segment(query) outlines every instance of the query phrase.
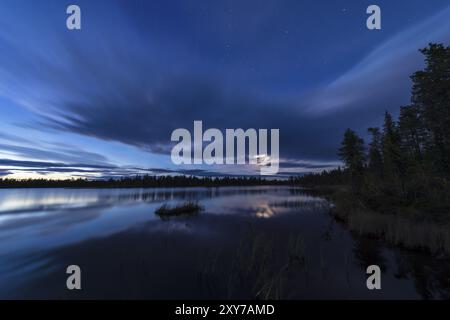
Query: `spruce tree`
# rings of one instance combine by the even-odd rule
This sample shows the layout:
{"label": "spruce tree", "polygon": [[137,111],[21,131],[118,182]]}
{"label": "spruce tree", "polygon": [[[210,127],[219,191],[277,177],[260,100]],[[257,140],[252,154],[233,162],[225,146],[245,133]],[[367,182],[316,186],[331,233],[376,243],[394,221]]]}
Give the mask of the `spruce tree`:
{"label": "spruce tree", "polygon": [[382,146],[382,136],[379,128],[369,128],[368,131],[372,135],[372,139],[369,145],[369,159],[368,166],[371,172],[375,174],[376,176],[380,177],[383,175],[383,171]]}
{"label": "spruce tree", "polygon": [[423,119],[425,128],[428,132],[426,143],[427,153],[432,165],[439,176],[444,176],[448,178],[450,175],[450,47],[446,47],[441,44],[430,44],[427,48],[420,50],[425,57],[426,65],[425,70],[416,72],[412,77],[413,85],[413,92],[412,102],[415,106]]}
{"label": "spruce tree", "polygon": [[344,137],[341,148],[339,150],[338,154],[341,160],[345,163],[346,167],[349,172],[353,190],[355,192],[359,192],[360,190],[366,157],[365,154],[364,140],[357,135],[353,130],[347,129],[345,132]]}

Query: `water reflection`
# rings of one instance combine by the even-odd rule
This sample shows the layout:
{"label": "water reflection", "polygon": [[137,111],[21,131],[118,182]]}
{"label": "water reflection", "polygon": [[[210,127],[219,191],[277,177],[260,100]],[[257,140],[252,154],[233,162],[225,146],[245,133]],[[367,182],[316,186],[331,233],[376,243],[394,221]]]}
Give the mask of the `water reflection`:
{"label": "water reflection", "polygon": [[261,218],[268,218],[272,217],[275,213],[274,212],[268,204],[262,204],[261,206],[260,204],[256,210],[256,214],[255,212],[256,217]]}
{"label": "water reflection", "polygon": [[[335,222],[328,213],[329,205],[325,200],[307,195],[299,188],[281,187],[130,189],[46,189],[0,190],[0,289],[0,298],[80,298],[247,298],[251,299],[354,298],[449,298],[449,262],[426,255],[387,246],[373,239],[361,238],[349,233],[342,224]],[[206,209],[194,217],[184,217],[162,221],[153,212],[163,204],[172,205],[186,201],[198,201]],[[81,296],[65,290],[65,266],[78,263],[83,271],[85,286]],[[365,288],[366,266],[377,263],[383,271],[383,291],[373,292]]]}
{"label": "water reflection", "polygon": [[156,189],[54,189],[30,189],[0,190],[0,213],[12,213],[58,209],[63,209],[85,207],[102,205],[121,204],[131,203],[135,204],[139,202],[148,203],[176,200],[195,200],[210,199],[218,197],[237,195],[243,196],[252,195],[260,195],[276,192],[277,189],[271,190],[267,187],[260,187],[259,189],[243,187],[241,188],[176,188],[170,189],[166,188]]}

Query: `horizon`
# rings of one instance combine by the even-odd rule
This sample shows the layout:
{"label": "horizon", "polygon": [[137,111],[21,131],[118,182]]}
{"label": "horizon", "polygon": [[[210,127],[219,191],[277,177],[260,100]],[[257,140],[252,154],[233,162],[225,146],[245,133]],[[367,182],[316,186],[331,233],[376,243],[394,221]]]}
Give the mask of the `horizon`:
{"label": "horizon", "polygon": [[450,7],[447,1],[411,1],[407,4],[378,1],[383,13],[381,30],[368,31],[365,24],[368,1],[338,1],[324,6],[313,1],[268,1],[213,3],[203,1],[193,4],[177,1],[167,4],[161,2],[145,3],[137,1],[77,1],[83,12],[81,30],[69,30],[65,27],[67,2],[43,1],[26,10],[29,5],[20,1],[0,7],[0,41],[1,49],[0,84],[0,178],[27,179],[33,178],[56,179],[105,179],[142,175],[247,176],[258,175],[259,165],[173,165],[170,156],[170,133],[177,128],[192,128],[193,121],[202,120],[206,128],[256,128],[280,128],[280,157],[278,179],[333,169],[341,165],[337,152],[344,130],[350,127],[366,138],[366,127],[380,126],[385,109],[397,116],[399,107],[409,103],[411,88],[410,74],[423,68],[424,62],[419,50],[431,42],[450,43]]}

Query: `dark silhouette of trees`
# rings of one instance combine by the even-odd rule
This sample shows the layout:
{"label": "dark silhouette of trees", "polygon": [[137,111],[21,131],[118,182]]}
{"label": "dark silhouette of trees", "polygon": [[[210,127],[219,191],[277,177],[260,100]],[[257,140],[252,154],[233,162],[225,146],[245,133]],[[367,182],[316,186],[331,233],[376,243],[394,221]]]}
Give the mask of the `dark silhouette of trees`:
{"label": "dark silhouette of trees", "polygon": [[414,163],[420,163],[423,159],[424,149],[426,138],[426,134],[424,125],[418,107],[414,105],[406,106],[400,108],[399,125],[399,132],[401,139],[401,144],[404,154]]}
{"label": "dark silhouette of trees", "polygon": [[394,195],[403,195],[404,191],[404,169],[403,156],[400,143],[401,139],[398,124],[394,122],[390,113],[386,112],[383,127],[382,144],[383,166],[384,178],[383,176],[385,190]]}
{"label": "dark silhouette of trees", "polygon": [[289,177],[290,184],[296,185],[300,184],[304,186],[311,187],[322,185],[337,186],[350,184],[350,180],[349,175],[347,170],[343,170],[339,167],[338,169],[326,171],[326,170],[319,173],[307,174],[302,176],[294,177]]}
{"label": "dark silhouette of trees", "polygon": [[426,48],[420,50],[425,57],[426,65],[425,69],[417,72],[411,77],[413,82],[412,97],[412,103],[417,110],[417,114],[423,123],[423,127],[425,131],[425,144],[427,155],[428,165],[440,176],[445,176],[448,178],[450,174],[450,47],[446,47],[441,44],[431,44]]}
{"label": "dark silhouette of trees", "polygon": [[400,108],[399,118],[396,122],[390,113],[386,112],[382,129],[370,128],[371,139],[368,150],[367,163],[365,159],[363,141],[350,128],[345,132],[343,142],[338,154],[346,166],[344,172],[328,172],[317,177],[305,176],[296,181],[303,184],[314,180],[320,184],[327,184],[334,176],[347,174],[353,193],[369,207],[381,212],[396,212],[396,208],[408,208],[415,212],[431,212],[436,216],[450,212],[450,48],[440,44],[431,44],[426,48],[419,51],[425,55],[426,69],[414,73],[411,78],[413,82],[411,104]]}
{"label": "dark silhouette of trees", "polygon": [[350,176],[352,187],[356,193],[359,189],[362,177],[366,158],[365,153],[365,148],[363,139],[359,137],[353,130],[347,129],[344,135],[341,148],[339,150],[338,154],[341,159],[345,164]]}
{"label": "dark silhouette of trees", "polygon": [[118,179],[109,179],[105,180],[101,179],[96,180],[80,179],[55,180],[43,179],[30,179],[26,180],[10,179],[0,179],[0,188],[92,188],[139,188],[162,187],[195,187],[199,186],[206,187],[231,186],[246,186],[269,185],[280,185],[290,183],[286,180],[274,179],[266,179],[259,177],[206,177],[184,176],[157,176],[143,175],[145,176],[126,177]]}
{"label": "dark silhouette of trees", "polygon": [[368,130],[372,137],[371,143],[369,143],[368,166],[369,170],[375,174],[380,179],[383,175],[383,169],[382,146],[382,136],[379,128],[369,128]]}

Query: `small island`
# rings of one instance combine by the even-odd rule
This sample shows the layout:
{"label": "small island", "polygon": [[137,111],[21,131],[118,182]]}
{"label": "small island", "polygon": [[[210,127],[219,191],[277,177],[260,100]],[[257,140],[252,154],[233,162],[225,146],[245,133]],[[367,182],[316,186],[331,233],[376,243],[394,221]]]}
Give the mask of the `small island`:
{"label": "small island", "polygon": [[201,211],[205,209],[197,202],[189,201],[184,203],[172,206],[165,204],[158,208],[154,213],[163,219],[167,219],[173,217],[186,216],[190,216],[197,215]]}

